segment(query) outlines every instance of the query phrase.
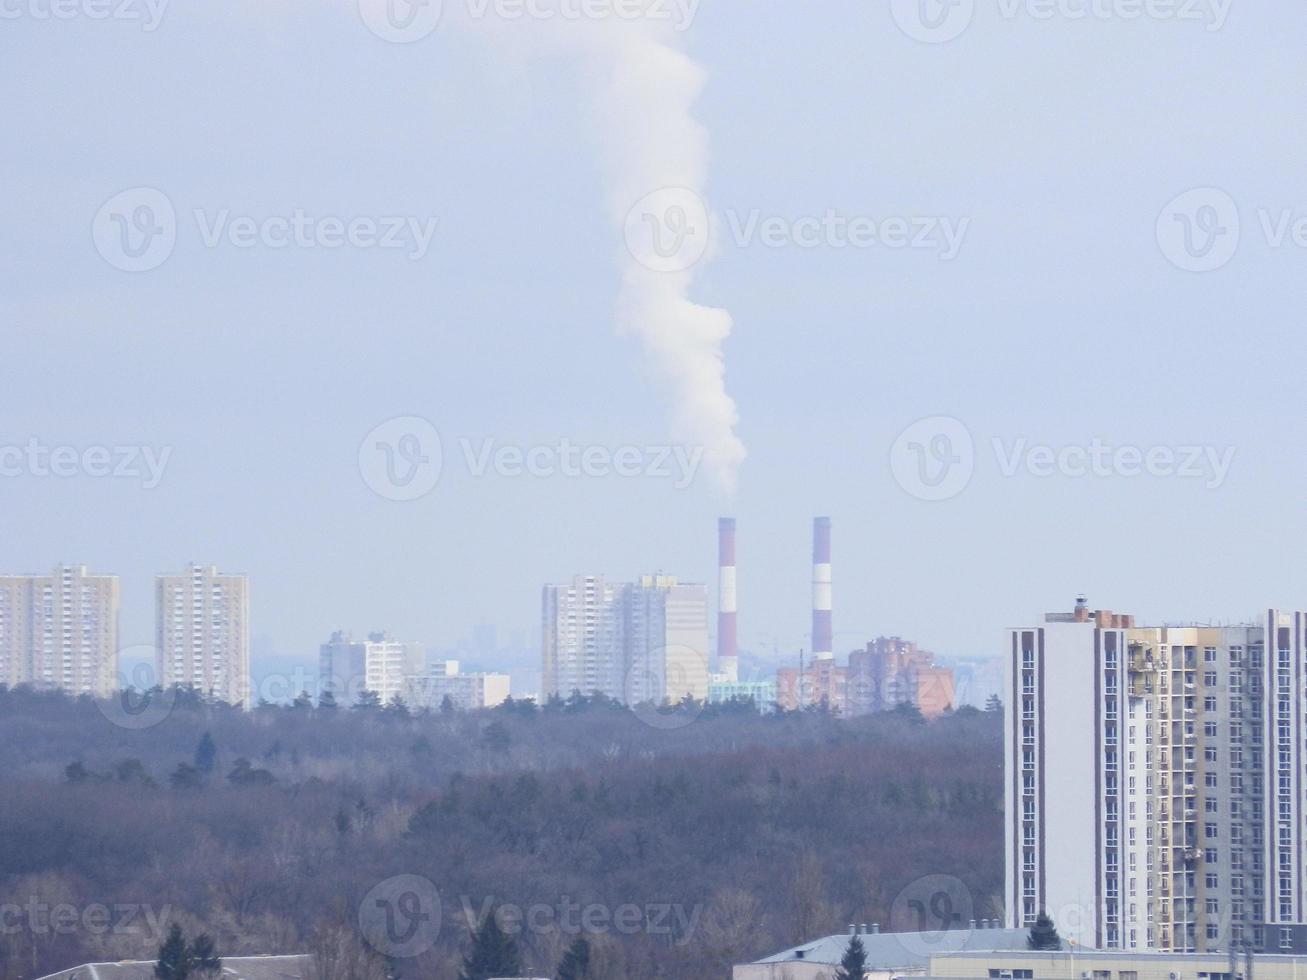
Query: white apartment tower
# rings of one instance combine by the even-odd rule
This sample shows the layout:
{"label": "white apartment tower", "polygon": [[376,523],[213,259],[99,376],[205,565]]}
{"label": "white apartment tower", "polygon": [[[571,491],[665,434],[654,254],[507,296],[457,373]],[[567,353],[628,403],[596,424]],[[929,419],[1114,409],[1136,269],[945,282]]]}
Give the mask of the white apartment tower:
{"label": "white apartment tower", "polygon": [[346,632],[336,631],[328,642],[320,647],[319,670],[319,692],[330,692],[340,706],[354,705],[365,690],[377,694],[384,705],[397,697],[406,699],[408,678],[425,673],[425,648],[420,644],[397,641],[384,631],[371,633],[366,641],[356,641]]}
{"label": "white apartment tower", "polygon": [[1088,948],[1231,952],[1251,948],[1274,952],[1291,947],[1304,913],[1304,734],[1307,613],[1270,611],[1258,625],[1138,627],[1132,617],[1090,611],[1082,598],[1072,613],[1048,615],[1042,625],[1011,630],[1008,657],[1005,770],[1006,899],[1010,926],[1023,927],[1043,911],[1054,917],[1062,936]]}
{"label": "white apartment tower", "polygon": [[245,575],[222,575],[215,567],[193,564],[180,574],[156,576],[156,663],[158,683],[167,688],[175,685],[190,686],[226,702],[250,707],[249,583]]}
{"label": "white apartment tower", "polygon": [[0,683],[29,683],[45,689],[57,689],[78,695],[108,696],[115,690],[118,650],[119,582],[116,576],[92,575],[81,565],[59,565],[50,576],[0,576]]}
{"label": "white apartment tower", "polygon": [[544,694],[566,697],[577,690],[584,694],[600,693],[628,704],[648,701],[678,701],[688,695],[703,701],[708,696],[708,600],[704,585],[680,583],[674,576],[648,575],[633,583],[610,584],[601,576],[577,576],[570,585],[545,586],[542,605]]}

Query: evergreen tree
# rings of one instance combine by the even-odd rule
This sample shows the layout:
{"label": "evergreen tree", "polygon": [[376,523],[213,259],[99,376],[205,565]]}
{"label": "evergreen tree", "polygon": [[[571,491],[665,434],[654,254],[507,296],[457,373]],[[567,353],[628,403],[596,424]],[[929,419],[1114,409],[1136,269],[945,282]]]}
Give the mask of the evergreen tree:
{"label": "evergreen tree", "polygon": [[292,704],[292,708],[302,710],[308,710],[313,708],[313,702],[311,697],[307,691],[301,691],[294,700]]}
{"label": "evergreen tree", "polygon": [[210,733],[206,731],[202,736],[195,751],[194,764],[195,768],[206,776],[212,772],[216,763],[217,747]]}
{"label": "evergreen tree", "polygon": [[201,975],[216,976],[222,972],[222,961],[217,953],[213,939],[206,934],[201,934],[191,943],[190,950],[193,967],[193,973]]}
{"label": "evergreen tree", "polygon": [[173,923],[164,942],[160,947],[154,973],[157,980],[186,980],[190,977],[215,977],[221,973],[222,961],[217,953],[213,939],[202,933],[191,944],[187,943],[179,925]]}
{"label": "evergreen tree", "polygon": [[521,976],[523,971],[519,950],[515,942],[503,933],[493,913],[486,918],[485,922],[474,934],[471,949],[465,958],[459,980],[488,980]]}
{"label": "evergreen tree", "polygon": [[1062,941],[1051,917],[1045,913],[1040,913],[1028,936],[1027,945],[1030,950],[1060,950],[1062,946]]}
{"label": "evergreen tree", "polygon": [[318,702],[318,711],[335,712],[338,708],[338,704],[334,695],[329,689],[320,694]]}
{"label": "evergreen tree", "polygon": [[867,955],[860,936],[853,935],[842,958],[840,968],[836,971],[835,980],[864,980],[867,964]]}
{"label": "evergreen tree", "polygon": [[167,937],[160,947],[154,973],[157,980],[186,980],[191,974],[193,964],[191,954],[179,925],[173,923]]}
{"label": "evergreen tree", "polygon": [[986,703],[985,708],[986,712],[1001,713],[1003,709],[1002,701],[998,694],[991,694]]}
{"label": "evergreen tree", "polygon": [[382,707],[380,695],[377,691],[364,690],[359,693],[357,702],[353,705],[352,710],[359,711],[376,711]]}
{"label": "evergreen tree", "polygon": [[571,945],[564,955],[557,970],[557,980],[585,980],[590,977],[590,970],[591,948],[586,938],[578,938]]}

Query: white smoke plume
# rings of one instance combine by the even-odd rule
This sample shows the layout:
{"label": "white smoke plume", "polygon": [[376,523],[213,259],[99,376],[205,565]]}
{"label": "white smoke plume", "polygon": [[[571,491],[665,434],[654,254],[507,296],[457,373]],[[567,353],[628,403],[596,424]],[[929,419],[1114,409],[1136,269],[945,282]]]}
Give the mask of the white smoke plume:
{"label": "white smoke plume", "polygon": [[[607,209],[616,231],[623,237],[618,325],[638,338],[667,395],[673,438],[698,450],[722,491],[733,492],[745,449],[736,432],[738,409],[726,390],[723,346],[734,324],[728,311],[696,304],[689,298],[697,273],[712,256],[712,224],[704,199],[708,162],[708,134],[694,117],[694,107],[705,82],[705,72],[681,51],[681,38],[694,19],[700,0],[444,0],[444,19],[491,35],[517,58],[564,53],[585,60],[590,82],[590,113],[597,123],[607,179]],[[391,29],[396,5],[440,3],[436,0],[358,0],[366,20],[383,36]],[[504,17],[506,6],[519,13]]]}
{"label": "white smoke plume", "polygon": [[[703,200],[708,158],[707,133],[693,116],[693,107],[704,84],[704,72],[686,56],[652,32],[620,34],[598,56],[610,59],[610,84],[597,95],[607,147],[610,212],[627,242],[619,316],[622,325],[635,333],[667,386],[674,436],[704,450],[704,457],[723,491],[733,492],[745,449],[734,430],[739,419],[735,403],[726,391],[723,346],[734,324],[727,310],[698,305],[689,298],[696,271],[711,257],[712,226]],[[685,235],[678,249],[656,240],[671,235]]]}

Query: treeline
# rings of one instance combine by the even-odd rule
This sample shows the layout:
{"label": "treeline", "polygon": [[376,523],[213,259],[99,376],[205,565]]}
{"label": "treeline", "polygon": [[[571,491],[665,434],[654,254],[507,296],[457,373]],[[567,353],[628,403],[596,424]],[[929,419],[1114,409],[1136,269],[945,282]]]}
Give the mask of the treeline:
{"label": "treeline", "polygon": [[[307,703],[243,712],[184,692],[153,725],[136,729],[90,700],[0,689],[0,978],[30,978],[86,961],[154,957],[169,924],[213,936],[222,955],[316,952],[351,976],[457,978],[473,931],[497,911],[530,976],[550,976],[578,935],[589,941],[592,977],[721,979],[731,966],[859,922],[888,922],[893,899],[916,878],[943,873],[963,880],[979,917],[997,916],[1001,886],[1001,723],[998,713],[964,710],[928,724],[909,711],[842,721],[818,710],[760,716],[749,706],[683,706],[681,714],[642,715],[600,698],[577,698],[541,707],[518,701],[490,711],[413,714],[399,708],[323,709]],[[361,938],[360,910],[379,885],[403,875],[430,881],[439,894],[439,925],[418,957],[385,957]],[[72,908],[79,920],[62,931],[40,921],[39,909]],[[133,921],[103,927],[99,909]]]}

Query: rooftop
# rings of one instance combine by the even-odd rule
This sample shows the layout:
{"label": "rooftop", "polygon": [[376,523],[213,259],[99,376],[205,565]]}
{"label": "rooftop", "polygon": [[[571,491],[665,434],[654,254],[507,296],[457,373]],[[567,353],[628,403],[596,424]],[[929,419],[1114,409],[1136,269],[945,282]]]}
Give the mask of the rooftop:
{"label": "rooftop", "polygon": [[[309,955],[285,955],[278,956],[224,957],[219,980],[302,980],[307,975],[310,959]],[[49,975],[40,980],[153,980],[156,960],[87,964]]]}
{"label": "rooftop", "polygon": [[[867,968],[876,970],[925,969],[932,956],[953,952],[1010,951],[1026,949],[1029,931],[1025,929],[976,928],[949,931],[888,933],[866,932],[857,934],[867,951]],[[839,965],[853,935],[841,934],[815,940],[757,961],[761,964],[793,962],[807,962],[825,965]]]}

